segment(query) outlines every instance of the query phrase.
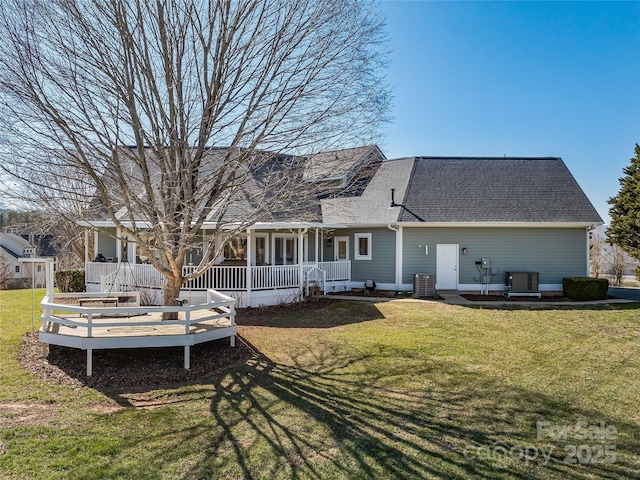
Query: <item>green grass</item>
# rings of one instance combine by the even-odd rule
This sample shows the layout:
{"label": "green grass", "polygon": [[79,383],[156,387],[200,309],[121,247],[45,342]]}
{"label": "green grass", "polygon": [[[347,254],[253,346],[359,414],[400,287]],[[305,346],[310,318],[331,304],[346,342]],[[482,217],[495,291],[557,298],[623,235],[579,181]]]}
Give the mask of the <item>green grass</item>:
{"label": "green grass", "polygon": [[[31,329],[31,292],[0,292],[0,367],[0,478],[154,478],[216,479],[221,478],[390,478],[529,478],[544,479],[637,478],[639,470],[640,434],[640,307],[633,306],[548,310],[510,310],[469,308],[432,303],[398,302],[371,304],[367,302],[336,303],[320,310],[254,319],[239,328],[243,339],[257,352],[255,358],[198,383],[143,392],[100,391],[51,385],[24,371],[16,360],[22,334]],[[579,460],[597,457],[601,443],[614,445],[615,463],[570,464],[565,461],[572,445],[581,448]],[[603,423],[618,429],[614,440],[576,438],[576,422],[591,426]],[[571,427],[567,439],[536,436],[536,423],[541,421],[551,426]],[[8,406],[29,405],[34,417],[23,423]],[[532,454],[551,451],[550,462],[520,456],[525,449]],[[137,408],[142,399],[158,408]]]}

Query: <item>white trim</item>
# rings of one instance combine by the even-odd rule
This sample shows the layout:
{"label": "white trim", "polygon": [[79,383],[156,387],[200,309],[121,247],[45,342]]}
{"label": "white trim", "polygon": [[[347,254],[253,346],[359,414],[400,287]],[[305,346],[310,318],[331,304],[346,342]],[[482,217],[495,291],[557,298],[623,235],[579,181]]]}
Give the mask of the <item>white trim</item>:
{"label": "white trim", "polygon": [[459,227],[488,228],[587,228],[604,224],[600,222],[596,223],[588,222],[399,222],[396,224],[406,227],[411,227],[422,228],[426,227],[435,228]]}
{"label": "white trim", "polygon": [[[354,233],[354,260],[372,260],[372,233]],[[367,238],[367,253],[363,255],[359,253],[359,240],[363,238]]]}
{"label": "white trim", "polygon": [[396,274],[395,272],[396,280],[396,288],[399,292],[401,289],[403,270],[403,227],[399,225],[396,234]]}

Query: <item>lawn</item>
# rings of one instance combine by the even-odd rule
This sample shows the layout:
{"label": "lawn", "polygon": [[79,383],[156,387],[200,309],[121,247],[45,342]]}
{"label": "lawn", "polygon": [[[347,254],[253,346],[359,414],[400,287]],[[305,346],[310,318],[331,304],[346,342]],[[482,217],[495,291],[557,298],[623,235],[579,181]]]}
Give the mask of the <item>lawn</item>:
{"label": "lawn", "polygon": [[0,478],[96,478],[174,479],[265,478],[355,479],[360,478],[526,478],[545,479],[638,478],[640,474],[640,306],[630,305],[544,310],[471,308],[424,302],[335,302],[321,309],[248,317],[239,328],[241,338],[255,353],[249,360],[186,385],[124,391],[53,385],[25,371],[17,361],[22,334],[31,330],[31,292],[0,292]]}

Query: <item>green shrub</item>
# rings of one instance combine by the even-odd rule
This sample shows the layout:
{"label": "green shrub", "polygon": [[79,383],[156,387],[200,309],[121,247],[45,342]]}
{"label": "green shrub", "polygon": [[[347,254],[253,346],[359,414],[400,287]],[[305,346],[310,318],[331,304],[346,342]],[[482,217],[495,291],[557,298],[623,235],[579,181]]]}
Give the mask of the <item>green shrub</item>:
{"label": "green shrub", "polygon": [[636,280],[640,282],[640,267],[636,267],[635,272]]}
{"label": "green shrub", "polygon": [[85,272],[81,269],[75,269],[73,270],[60,270],[55,273],[55,283],[60,292],[68,293],[69,292],[85,292]]}
{"label": "green shrub", "polygon": [[609,281],[607,279],[586,277],[565,277],[563,280],[563,290],[565,295],[571,299],[576,301],[595,300],[606,299],[609,285]]}

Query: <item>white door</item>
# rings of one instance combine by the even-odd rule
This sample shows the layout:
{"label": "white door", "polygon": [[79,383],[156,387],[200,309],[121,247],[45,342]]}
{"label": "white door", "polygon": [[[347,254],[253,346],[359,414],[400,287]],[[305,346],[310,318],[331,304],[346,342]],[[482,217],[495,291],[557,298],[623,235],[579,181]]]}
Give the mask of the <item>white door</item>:
{"label": "white door", "polygon": [[458,245],[450,244],[437,244],[436,261],[436,289],[443,290],[457,290],[458,284]]}
{"label": "white door", "polygon": [[334,247],[334,261],[343,260],[349,260],[349,236],[338,236],[334,238],[335,242]]}

